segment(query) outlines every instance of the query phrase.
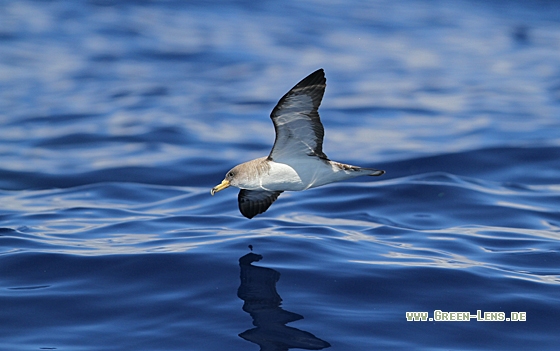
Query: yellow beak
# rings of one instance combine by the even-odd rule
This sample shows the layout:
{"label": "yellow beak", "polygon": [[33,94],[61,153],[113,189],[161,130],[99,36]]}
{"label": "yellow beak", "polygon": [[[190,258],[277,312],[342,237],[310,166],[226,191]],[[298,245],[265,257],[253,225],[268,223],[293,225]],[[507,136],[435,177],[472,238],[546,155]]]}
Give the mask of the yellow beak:
{"label": "yellow beak", "polygon": [[229,187],[230,186],[230,182],[228,180],[224,179],[220,184],[211,189],[211,194],[212,196],[216,193]]}

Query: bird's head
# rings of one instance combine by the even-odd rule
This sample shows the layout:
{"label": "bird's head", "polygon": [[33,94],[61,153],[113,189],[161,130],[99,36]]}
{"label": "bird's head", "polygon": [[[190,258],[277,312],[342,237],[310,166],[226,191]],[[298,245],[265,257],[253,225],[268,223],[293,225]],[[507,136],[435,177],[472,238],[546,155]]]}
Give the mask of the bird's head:
{"label": "bird's head", "polygon": [[236,175],[238,174],[237,170],[237,166],[232,169],[226,173],[224,180],[218,185],[217,185],[211,189],[211,195],[215,195],[214,194],[231,186],[238,186],[238,180],[236,179]]}

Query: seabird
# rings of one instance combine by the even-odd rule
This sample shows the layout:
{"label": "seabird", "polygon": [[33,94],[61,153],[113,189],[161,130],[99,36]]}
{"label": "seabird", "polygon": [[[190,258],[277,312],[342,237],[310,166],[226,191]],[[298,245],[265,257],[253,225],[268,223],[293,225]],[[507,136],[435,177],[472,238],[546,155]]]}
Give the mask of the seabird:
{"label": "seabird", "polygon": [[247,218],[251,218],[266,211],[283,191],[301,191],[331,183],[364,175],[381,176],[386,171],[369,168],[364,168],[329,160],[322,150],[324,131],[318,112],[326,87],[326,80],[323,69],[319,69],[302,80],[280,99],[270,116],[274,125],[276,136],[272,150],[267,157],[258,158],[238,165],[228,171],[223,182],[211,189],[211,195],[231,186],[239,188],[238,203],[241,214]]}

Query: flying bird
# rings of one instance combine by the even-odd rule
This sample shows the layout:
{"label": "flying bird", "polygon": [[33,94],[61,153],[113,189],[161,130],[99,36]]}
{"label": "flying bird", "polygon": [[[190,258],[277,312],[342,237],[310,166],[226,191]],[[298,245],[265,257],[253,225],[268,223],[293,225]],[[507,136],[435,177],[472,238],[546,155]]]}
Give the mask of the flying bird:
{"label": "flying bird", "polygon": [[224,181],[210,190],[212,195],[231,186],[239,188],[238,203],[241,214],[247,218],[251,218],[266,211],[283,191],[301,191],[331,183],[364,175],[381,176],[386,171],[369,168],[364,168],[347,164],[331,161],[322,150],[324,131],[318,112],[326,87],[326,80],[323,68],[319,69],[302,80],[280,99],[270,116],[274,125],[276,136],[272,150],[267,157],[258,158],[238,165],[227,172]]}

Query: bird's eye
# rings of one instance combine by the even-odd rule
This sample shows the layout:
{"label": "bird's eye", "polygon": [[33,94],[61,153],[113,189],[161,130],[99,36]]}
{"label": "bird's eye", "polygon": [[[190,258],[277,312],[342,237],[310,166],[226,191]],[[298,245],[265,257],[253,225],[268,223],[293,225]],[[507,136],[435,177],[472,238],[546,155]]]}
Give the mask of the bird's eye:
{"label": "bird's eye", "polygon": [[230,172],[226,175],[229,177],[233,177],[234,175],[234,173],[232,172]]}

